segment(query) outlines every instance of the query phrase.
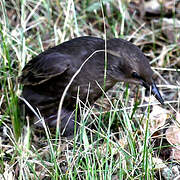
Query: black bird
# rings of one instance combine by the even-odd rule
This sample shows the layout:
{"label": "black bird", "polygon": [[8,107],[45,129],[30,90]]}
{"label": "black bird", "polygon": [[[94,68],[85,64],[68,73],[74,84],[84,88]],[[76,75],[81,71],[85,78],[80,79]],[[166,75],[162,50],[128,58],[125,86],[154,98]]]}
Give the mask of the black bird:
{"label": "black bird", "polygon": [[[22,95],[26,100],[34,109],[38,109],[49,127],[56,127],[58,107],[60,100],[65,89],[71,79],[83,63],[82,68],[73,81],[68,90],[65,97],[61,112],[61,130],[65,128],[64,136],[69,136],[73,134],[74,130],[74,120],[75,118],[74,111],[76,103],[77,92],[79,91],[79,96],[82,102],[87,101],[87,96],[89,104],[93,104],[102,94],[102,89],[98,86],[104,87],[104,73],[106,68],[106,74],[105,91],[113,87],[116,83],[120,81],[139,84],[148,89],[152,88],[152,92],[158,101],[163,104],[163,100],[152,78],[153,72],[147,59],[138,47],[127,41],[122,39],[111,39],[106,41],[106,46],[104,40],[100,38],[87,36],[76,38],[49,49],[34,57],[24,68],[19,81],[24,85]],[[32,119],[36,119],[36,117],[30,108],[26,106],[26,112]],[[38,122],[38,126],[42,126],[42,124]]]}

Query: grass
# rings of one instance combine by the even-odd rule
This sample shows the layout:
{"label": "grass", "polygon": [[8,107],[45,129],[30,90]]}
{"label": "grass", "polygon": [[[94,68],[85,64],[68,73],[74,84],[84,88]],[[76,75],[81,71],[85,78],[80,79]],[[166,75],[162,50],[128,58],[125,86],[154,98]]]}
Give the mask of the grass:
{"label": "grass", "polygon": [[[166,108],[178,111],[179,107],[179,85],[175,82],[179,80],[179,71],[177,71],[177,61],[180,54],[179,45],[175,42],[170,44],[164,36],[160,27],[153,26],[140,22],[134,14],[130,16],[127,9],[127,4],[120,0],[114,1],[108,0],[94,1],[52,1],[44,0],[38,1],[30,0],[16,1],[6,0],[1,0],[0,9],[0,35],[1,41],[0,54],[1,58],[0,65],[0,164],[0,179],[94,179],[158,179],[161,175],[156,168],[155,158],[157,149],[161,150],[162,146],[154,146],[153,135],[150,131],[150,122],[149,117],[153,103],[144,105],[144,90],[140,87],[136,88],[120,83],[107,93],[92,107],[87,106],[81,110],[81,126],[79,134],[70,139],[57,138],[45,125],[42,133],[27,126],[23,126],[18,109],[18,97],[20,96],[22,87],[18,82],[18,77],[21,73],[23,67],[31,58],[47,48],[78,36],[91,35],[105,38],[120,37],[132,41],[142,49],[149,58],[152,65],[156,73],[158,84],[162,85],[167,102]],[[78,97],[77,108],[81,108],[81,103]],[[169,84],[171,84],[175,85],[169,90]]]}

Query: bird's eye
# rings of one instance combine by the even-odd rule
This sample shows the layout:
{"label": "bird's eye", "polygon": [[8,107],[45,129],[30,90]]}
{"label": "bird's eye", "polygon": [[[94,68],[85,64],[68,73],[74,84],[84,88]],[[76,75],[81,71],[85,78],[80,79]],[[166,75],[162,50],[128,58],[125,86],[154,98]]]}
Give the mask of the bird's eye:
{"label": "bird's eye", "polygon": [[133,72],[132,75],[133,78],[140,79],[141,77],[136,73],[138,72]]}

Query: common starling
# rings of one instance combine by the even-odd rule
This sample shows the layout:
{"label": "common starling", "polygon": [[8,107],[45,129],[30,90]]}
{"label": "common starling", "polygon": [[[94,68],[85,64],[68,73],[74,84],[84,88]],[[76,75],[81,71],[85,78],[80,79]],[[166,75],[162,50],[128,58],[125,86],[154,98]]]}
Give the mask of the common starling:
{"label": "common starling", "polygon": [[[82,102],[87,102],[91,105],[103,94],[102,89],[106,91],[114,86],[116,83],[121,81],[126,82],[139,84],[148,89],[152,88],[152,92],[158,101],[162,104],[164,102],[152,78],[153,72],[149,64],[149,60],[144,55],[138,47],[127,41],[119,38],[110,39],[105,42],[103,39],[95,37],[87,36],[76,38],[49,49],[35,57],[24,67],[20,81],[24,86],[22,93],[23,98],[36,110],[38,109],[49,127],[56,127],[58,109],[60,100],[65,89],[73,76],[79,69],[82,65],[82,68],[70,85],[65,97],[61,112],[61,130],[64,130],[64,136],[69,136],[74,134],[74,127],[75,111],[77,93],[79,93],[79,97]],[[31,119],[36,119],[36,117],[29,106],[26,106],[25,110]],[[43,123],[37,123],[37,125],[41,127]]]}

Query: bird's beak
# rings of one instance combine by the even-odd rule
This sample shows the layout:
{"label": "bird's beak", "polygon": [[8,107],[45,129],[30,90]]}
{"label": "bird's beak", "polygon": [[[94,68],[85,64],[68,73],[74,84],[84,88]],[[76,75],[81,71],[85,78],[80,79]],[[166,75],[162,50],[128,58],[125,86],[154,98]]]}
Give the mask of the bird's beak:
{"label": "bird's beak", "polygon": [[164,105],[164,101],[155,83],[153,81],[152,88],[152,93],[159,102],[163,105]]}
{"label": "bird's beak", "polygon": [[[152,90],[151,88],[152,92],[152,93],[159,102],[163,105],[164,105],[164,101],[155,83],[153,81],[151,86]],[[150,86],[146,83],[143,81],[143,85],[148,91],[150,88]]]}

